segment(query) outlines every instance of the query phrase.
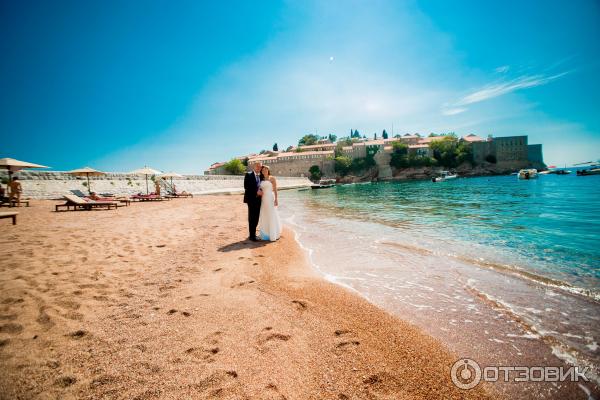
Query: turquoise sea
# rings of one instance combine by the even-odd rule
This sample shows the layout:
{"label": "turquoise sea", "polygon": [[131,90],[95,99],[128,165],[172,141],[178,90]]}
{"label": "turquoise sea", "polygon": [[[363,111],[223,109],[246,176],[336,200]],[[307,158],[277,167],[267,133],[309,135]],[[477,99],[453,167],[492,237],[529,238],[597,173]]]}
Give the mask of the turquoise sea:
{"label": "turquoise sea", "polygon": [[[553,354],[567,363],[591,366],[598,376],[600,325],[600,176],[580,176],[573,175],[543,175],[534,180],[518,180],[516,176],[462,178],[436,183],[428,181],[388,182],[342,185],[328,189],[281,192],[280,211],[285,222],[294,229],[298,241],[307,251],[315,267],[329,279],[357,291],[375,303],[422,327],[433,335],[451,343],[455,350],[478,352],[480,358],[517,361],[533,338],[550,346]],[[483,336],[496,347],[472,345]],[[499,323],[498,308],[507,319],[506,323]],[[467,328],[470,334],[457,334]]]}

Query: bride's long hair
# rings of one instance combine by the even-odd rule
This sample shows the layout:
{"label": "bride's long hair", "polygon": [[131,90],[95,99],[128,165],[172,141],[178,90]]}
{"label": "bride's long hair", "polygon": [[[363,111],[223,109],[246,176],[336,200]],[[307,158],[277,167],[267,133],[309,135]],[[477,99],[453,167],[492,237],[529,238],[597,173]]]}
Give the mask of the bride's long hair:
{"label": "bride's long hair", "polygon": [[269,178],[271,175],[270,168],[268,166],[264,165],[261,168],[260,177],[261,181],[264,181],[265,179],[265,175],[264,177],[263,171],[265,168],[268,172],[269,174]]}

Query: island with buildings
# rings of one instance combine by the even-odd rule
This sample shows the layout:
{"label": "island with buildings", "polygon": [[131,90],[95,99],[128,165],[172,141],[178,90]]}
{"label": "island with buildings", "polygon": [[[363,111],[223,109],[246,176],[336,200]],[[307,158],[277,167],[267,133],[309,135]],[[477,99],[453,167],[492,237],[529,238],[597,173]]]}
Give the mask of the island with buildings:
{"label": "island with buildings", "polygon": [[258,161],[270,166],[272,173],[278,176],[297,177],[307,177],[313,180],[324,178],[334,178],[342,182],[377,180],[427,179],[443,170],[451,170],[462,176],[493,175],[510,173],[525,168],[545,169],[541,144],[528,144],[528,136],[489,137],[484,138],[474,134],[459,137],[453,133],[423,136],[418,134],[408,134],[389,137],[385,129],[380,137],[367,138],[352,130],[350,136],[338,139],[335,135],[320,137],[316,135],[305,135],[296,146],[290,146],[284,151],[279,151],[276,143],[271,150],[264,150],[257,154],[250,154],[236,157],[226,162],[218,162],[213,164],[205,171],[205,175],[232,175],[244,173],[251,164]]}

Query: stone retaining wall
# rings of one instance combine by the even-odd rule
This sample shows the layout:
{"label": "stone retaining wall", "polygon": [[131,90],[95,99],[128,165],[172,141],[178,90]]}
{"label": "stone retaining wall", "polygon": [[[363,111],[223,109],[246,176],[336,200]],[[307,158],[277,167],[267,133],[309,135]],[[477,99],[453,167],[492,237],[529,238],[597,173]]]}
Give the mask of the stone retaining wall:
{"label": "stone retaining wall", "polygon": [[[87,182],[86,177],[77,177],[61,172],[27,171],[21,171],[13,175],[18,177],[22,184],[23,190],[23,197],[28,197],[36,199],[53,199],[60,198],[65,194],[70,194],[70,190],[80,190],[87,194]],[[187,175],[182,178],[172,179],[178,191],[186,191],[193,194],[234,193],[243,192],[243,176],[223,175]],[[144,176],[139,176],[122,173],[109,173],[100,177],[90,177],[91,188],[94,192],[101,193],[126,194],[130,195],[140,193],[146,193],[146,181]],[[279,187],[283,189],[308,186],[312,183],[306,178],[294,177],[277,177]],[[149,176],[148,183],[150,192],[154,192],[154,184]],[[0,178],[8,178],[6,171],[0,171]],[[170,179],[166,180],[170,183]]]}

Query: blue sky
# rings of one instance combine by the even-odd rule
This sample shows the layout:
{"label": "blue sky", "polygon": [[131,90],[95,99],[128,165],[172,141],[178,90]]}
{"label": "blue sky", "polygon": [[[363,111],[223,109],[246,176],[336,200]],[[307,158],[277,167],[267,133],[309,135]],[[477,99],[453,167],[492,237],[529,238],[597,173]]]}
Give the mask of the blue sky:
{"label": "blue sky", "polygon": [[0,131],[2,135],[1,157],[14,157],[64,170],[88,165],[110,171],[127,171],[144,165],[187,173],[200,173],[213,162],[271,147],[277,141],[281,147],[293,144],[305,133],[346,135],[352,127],[369,136],[376,132],[412,133],[447,132],[505,135],[528,134],[532,143],[543,143],[546,162],[559,165],[600,159],[600,42],[600,5],[592,0],[519,2],[441,1],[296,1],[284,2],[110,1],[0,2]]}

